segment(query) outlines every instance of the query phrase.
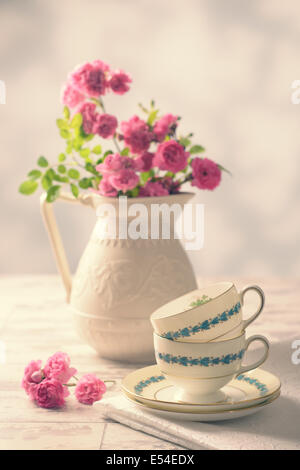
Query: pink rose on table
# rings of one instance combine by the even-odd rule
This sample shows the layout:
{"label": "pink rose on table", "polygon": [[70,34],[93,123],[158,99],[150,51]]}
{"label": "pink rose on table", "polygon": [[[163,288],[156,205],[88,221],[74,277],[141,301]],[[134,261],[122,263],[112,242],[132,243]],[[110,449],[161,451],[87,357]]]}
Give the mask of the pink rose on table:
{"label": "pink rose on table", "polygon": [[139,197],[148,197],[161,196],[165,196],[169,195],[169,192],[164,186],[161,182],[157,182],[148,181],[144,187],[140,188],[139,195]]}
{"label": "pink rose on table", "polygon": [[34,398],[37,405],[41,407],[50,409],[51,408],[59,408],[65,404],[65,399],[66,393],[65,388],[59,380],[52,378],[50,379],[44,379],[41,383],[37,385]]}
{"label": "pink rose on table", "polygon": [[70,80],[73,86],[81,92],[86,94],[90,97],[97,97],[100,95],[104,95],[108,87],[108,82],[109,66],[103,62],[99,60],[94,61],[80,66],[70,75]]}
{"label": "pink rose on table", "polygon": [[150,152],[146,151],[141,154],[141,155],[134,159],[134,166],[137,171],[145,172],[149,171],[152,167],[154,154]]}
{"label": "pink rose on table", "polygon": [[98,189],[99,190],[92,190],[95,192],[103,196],[108,197],[116,197],[118,193],[118,192],[110,183],[106,177],[104,177],[99,184]]}
{"label": "pink rose on table", "polygon": [[131,152],[135,154],[139,154],[145,151],[149,148],[153,135],[152,135],[146,122],[142,120],[137,116],[133,116],[130,120],[126,122],[122,122],[121,129],[124,135],[125,144],[129,147]]}
{"label": "pink rose on table", "polygon": [[139,178],[135,172],[134,170],[126,168],[112,174],[108,177],[109,179],[110,184],[116,189],[125,193],[127,191],[135,188],[139,182]]}
{"label": "pink rose on table", "polygon": [[52,378],[57,380],[63,384],[67,384],[71,377],[75,375],[78,371],[74,368],[70,367],[70,360],[69,356],[65,353],[61,352],[56,352],[53,356],[49,357],[44,368],[44,373],[47,378],[52,379]]}
{"label": "pink rose on table", "polygon": [[72,86],[73,85],[67,84],[64,88],[62,94],[62,101],[64,105],[73,108],[77,106],[85,99],[85,95],[83,94]]}
{"label": "pink rose on table", "polygon": [[81,105],[80,105],[76,111],[77,113],[81,113],[83,120],[83,129],[86,134],[92,134],[96,120],[97,116],[96,110],[96,106],[94,103],[86,102]]}
{"label": "pink rose on table", "polygon": [[153,161],[153,165],[157,167],[162,170],[171,171],[173,174],[182,170],[187,166],[189,153],[185,151],[184,147],[180,144],[174,140],[170,140],[160,144],[154,157]]}
{"label": "pink rose on table", "polygon": [[113,73],[113,74],[110,80],[109,81],[109,85],[112,91],[116,93],[117,94],[122,95],[128,91],[129,91],[129,85],[132,81],[131,77],[123,71],[122,70],[118,70]]}
{"label": "pink rose on table", "polygon": [[95,122],[93,128],[93,133],[98,135],[103,138],[109,138],[114,136],[118,123],[118,122],[115,116],[107,114],[98,114],[96,117]]}
{"label": "pink rose on table", "polygon": [[200,189],[205,189],[212,190],[216,188],[219,184],[221,180],[221,171],[216,163],[211,160],[206,158],[202,159],[198,158],[194,158],[191,163],[192,171],[192,180],[191,185],[199,188]]}
{"label": "pink rose on table", "polygon": [[42,360],[37,360],[39,361],[31,361],[26,367],[24,371],[24,374],[21,385],[27,394],[32,399],[34,399],[36,390],[38,383],[42,381],[43,377],[43,373],[41,369]]}
{"label": "pink rose on table", "polygon": [[99,379],[95,375],[91,374],[86,374],[80,379],[76,386],[75,391],[75,395],[78,401],[83,404],[91,405],[95,402],[101,400],[102,396],[106,391],[106,385]]}
{"label": "pink rose on table", "polygon": [[171,114],[166,114],[155,123],[153,131],[158,141],[158,142],[162,142],[168,134],[169,133],[172,126],[176,126],[177,121],[178,117]]}

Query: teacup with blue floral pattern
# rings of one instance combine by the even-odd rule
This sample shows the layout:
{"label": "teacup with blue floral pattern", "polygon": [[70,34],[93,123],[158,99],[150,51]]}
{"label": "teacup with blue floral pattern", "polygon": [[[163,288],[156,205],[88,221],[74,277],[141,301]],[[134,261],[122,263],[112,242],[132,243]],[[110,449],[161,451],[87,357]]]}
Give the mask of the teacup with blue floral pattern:
{"label": "teacup with blue floral pattern", "polygon": [[[195,290],[176,299],[162,306],[151,315],[151,322],[155,332],[161,336],[170,340],[178,342],[206,342],[221,339],[227,339],[237,336],[244,331],[246,327],[256,319],[262,311],[264,306],[264,294],[261,288],[255,285],[245,287],[242,291],[238,292],[235,286],[232,282],[223,282],[210,285],[204,288]],[[243,319],[242,307],[244,302],[244,295],[251,290],[258,294],[259,298],[259,305],[255,313],[249,318]]]}

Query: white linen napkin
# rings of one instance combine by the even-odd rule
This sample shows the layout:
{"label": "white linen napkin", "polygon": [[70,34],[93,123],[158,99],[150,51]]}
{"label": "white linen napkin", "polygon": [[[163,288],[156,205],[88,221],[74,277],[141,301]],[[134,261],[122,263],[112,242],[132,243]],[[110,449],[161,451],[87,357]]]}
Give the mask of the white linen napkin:
{"label": "white linen napkin", "polygon": [[276,450],[300,449],[300,415],[299,402],[291,400],[287,397],[280,397],[274,402],[254,415],[233,420],[209,423],[177,421],[163,418],[134,405],[127,400],[122,394],[102,400],[101,408],[105,416],[127,426],[170,442],[191,450],[255,450],[265,449]]}

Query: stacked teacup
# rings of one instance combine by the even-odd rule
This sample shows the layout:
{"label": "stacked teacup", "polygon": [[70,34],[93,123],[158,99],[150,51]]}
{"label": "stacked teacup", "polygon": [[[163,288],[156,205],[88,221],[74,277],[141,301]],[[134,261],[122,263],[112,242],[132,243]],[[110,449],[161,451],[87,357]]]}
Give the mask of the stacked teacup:
{"label": "stacked teacup", "polygon": [[[257,286],[247,286],[239,293],[232,282],[223,282],[210,285],[202,289],[197,289],[162,306],[151,315],[151,320],[154,330],[154,345],[156,360],[161,372],[178,388],[177,399],[182,402],[207,404],[220,402],[226,399],[225,394],[221,389],[237,376],[258,367],[267,359],[269,348],[269,341],[263,336],[257,334],[246,339],[246,329],[262,312],[264,305],[264,294],[261,288]],[[249,318],[245,320],[242,311],[245,293],[251,290],[259,295],[259,306],[256,312]],[[242,365],[245,354],[250,344],[256,341],[263,343],[263,354],[261,358],[250,365]]]}

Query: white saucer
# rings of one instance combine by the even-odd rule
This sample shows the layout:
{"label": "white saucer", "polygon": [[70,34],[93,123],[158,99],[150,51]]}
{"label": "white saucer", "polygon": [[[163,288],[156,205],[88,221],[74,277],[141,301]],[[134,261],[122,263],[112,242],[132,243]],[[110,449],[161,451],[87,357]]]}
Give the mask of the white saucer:
{"label": "white saucer", "polygon": [[250,408],[257,407],[261,404],[267,404],[280,395],[280,379],[274,375],[259,368],[241,375],[234,379],[226,386],[222,390],[226,396],[226,400],[221,402],[205,404],[197,403],[188,403],[178,402],[175,397],[178,390],[160,371],[157,365],[153,365],[132,372],[125,377],[122,382],[122,390],[126,396],[137,404],[146,406],[159,411],[181,413],[217,413],[227,411],[248,410],[250,414]]}
{"label": "white saucer", "polygon": [[268,399],[258,404],[252,406],[248,406],[244,408],[236,408],[236,409],[205,412],[183,412],[169,411],[152,407],[152,405],[147,405],[125,395],[127,399],[136,406],[142,408],[143,410],[166,419],[185,421],[189,421],[210,422],[230,420],[245,417],[253,414],[265,407],[270,405],[280,394],[280,390]]}

